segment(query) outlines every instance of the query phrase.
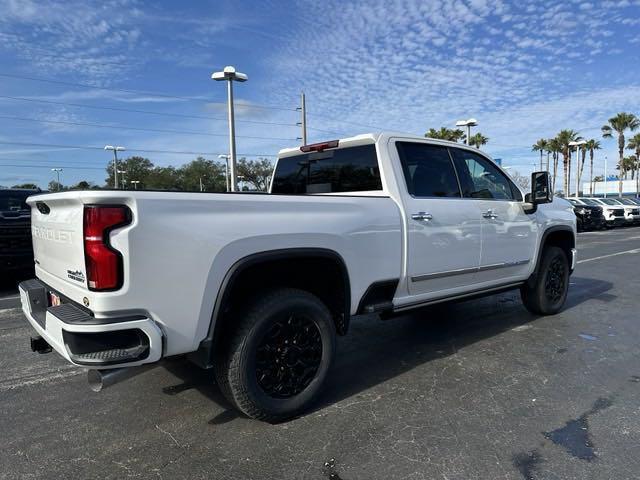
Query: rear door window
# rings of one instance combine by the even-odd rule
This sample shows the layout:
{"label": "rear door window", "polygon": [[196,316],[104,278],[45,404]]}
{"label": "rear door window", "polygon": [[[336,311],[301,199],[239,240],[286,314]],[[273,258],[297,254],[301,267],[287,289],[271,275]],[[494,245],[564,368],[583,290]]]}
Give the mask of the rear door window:
{"label": "rear door window", "polygon": [[415,197],[461,197],[461,191],[453,164],[447,148],[443,146],[411,142],[397,142],[396,144],[409,194]]}
{"label": "rear door window", "polygon": [[382,185],[376,152],[375,145],[371,144],[290,156],[279,159],[276,167],[271,193],[290,194],[344,193],[349,192],[376,191],[382,190]]}

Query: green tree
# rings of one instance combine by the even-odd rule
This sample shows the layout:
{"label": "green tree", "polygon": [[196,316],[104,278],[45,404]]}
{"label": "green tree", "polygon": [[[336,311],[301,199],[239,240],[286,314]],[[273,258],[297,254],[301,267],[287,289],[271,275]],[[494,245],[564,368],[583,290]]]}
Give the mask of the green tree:
{"label": "green tree", "polygon": [[474,135],[470,137],[469,145],[474,146],[479,149],[481,146],[486,144],[489,140],[489,138],[484,136],[479,132]]}
{"label": "green tree", "polygon": [[566,129],[560,131],[556,137],[563,159],[564,187],[565,196],[570,196],[570,173],[571,151],[571,147],[569,144],[576,141],[581,140],[581,138],[576,131],[570,129]]}
{"label": "green tree", "polygon": [[88,181],[83,180],[74,185],[69,187],[70,190],[82,190],[93,189],[97,188],[93,184],[92,182],[88,182]]}
{"label": "green tree", "polygon": [[621,173],[619,181],[619,196],[622,197],[623,187],[622,178],[625,172],[624,167],[625,130],[635,131],[640,125],[640,119],[633,114],[624,112],[620,112],[615,116],[609,119],[607,124],[601,127],[603,138],[612,138],[615,131],[617,134],[619,159],[618,164],[618,168]]}
{"label": "green tree", "polygon": [[547,139],[541,138],[536,143],[532,145],[532,151],[539,151],[540,153],[540,170],[544,169],[543,168],[542,163],[543,165],[543,155],[545,151],[547,151],[548,147],[549,147]]}
{"label": "green tree", "polygon": [[206,159],[202,157],[198,158],[188,163],[181,166],[176,172],[179,179],[179,186],[181,190],[192,191],[221,192],[226,191],[226,184],[224,167],[221,163]]}
{"label": "green tree", "polygon": [[604,177],[603,175],[599,175],[594,177],[593,178],[593,182],[602,182],[604,181]]}
{"label": "green tree", "polygon": [[555,189],[558,169],[559,159],[559,155],[562,149],[559,141],[557,138],[547,139],[548,152],[551,152],[553,161],[552,189],[552,191],[556,191]]}
{"label": "green tree", "polygon": [[589,152],[590,158],[590,195],[593,196],[593,188],[594,188],[593,184],[595,181],[593,176],[593,172],[594,156],[595,150],[601,149],[601,145],[599,141],[594,139],[589,139],[584,146]]}
{"label": "green tree", "polygon": [[[631,137],[627,145],[627,149],[633,150],[635,155],[636,159],[640,159],[640,132]],[[636,160],[636,196],[640,196],[640,161]]]}
{"label": "green tree", "polygon": [[[149,159],[138,156],[134,156],[118,161],[118,170],[126,172],[122,174],[118,174],[119,184],[119,188],[127,188],[127,182],[130,180],[136,180],[140,181],[142,185],[146,184],[151,173],[154,168],[154,164]],[[113,162],[109,162],[106,170],[108,175],[105,181],[107,188],[113,188],[115,184],[114,179]]]}
{"label": "green tree", "polygon": [[156,190],[180,190],[180,176],[175,167],[171,166],[165,167],[156,167],[149,171],[148,175],[144,178],[139,179],[141,183],[139,184],[138,188]]}
{"label": "green tree", "polygon": [[28,189],[39,190],[39,188],[36,184],[32,183],[25,183],[23,184],[14,185],[10,188],[21,189]]}
{"label": "green tree", "polygon": [[428,132],[425,133],[424,137],[450,141],[457,142],[466,138],[464,131],[460,129],[450,129],[446,127],[441,127],[440,130],[435,130],[434,128],[430,128]]}
{"label": "green tree", "polygon": [[620,178],[627,181],[629,172],[631,172],[631,180],[635,179],[635,173],[637,165],[637,158],[634,154],[623,158],[622,165],[622,170],[619,165],[615,168],[620,171]]}
{"label": "green tree", "polygon": [[48,184],[48,190],[51,192],[56,192],[60,191],[65,190],[64,184],[60,183],[59,183],[55,180],[51,180]]}
{"label": "green tree", "polygon": [[248,160],[245,158],[241,158],[237,163],[238,176],[242,176],[244,182],[248,182],[252,185],[254,190],[261,191],[267,191],[268,189],[270,180],[273,174],[274,165],[270,160],[263,158],[256,160]]}

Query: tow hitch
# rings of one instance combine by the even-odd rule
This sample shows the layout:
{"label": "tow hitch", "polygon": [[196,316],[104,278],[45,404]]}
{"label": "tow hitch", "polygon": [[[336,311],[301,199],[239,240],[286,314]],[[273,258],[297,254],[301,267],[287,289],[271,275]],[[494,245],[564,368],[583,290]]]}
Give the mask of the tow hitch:
{"label": "tow hitch", "polygon": [[32,352],[37,352],[41,354],[49,353],[52,351],[52,347],[40,336],[30,337],[30,344]]}

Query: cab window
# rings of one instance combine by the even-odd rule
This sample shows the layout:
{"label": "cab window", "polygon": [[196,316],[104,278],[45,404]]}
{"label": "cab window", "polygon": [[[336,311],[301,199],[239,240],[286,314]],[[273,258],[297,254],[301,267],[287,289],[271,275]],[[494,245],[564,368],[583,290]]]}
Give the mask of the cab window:
{"label": "cab window", "polygon": [[454,167],[446,147],[421,143],[407,142],[397,142],[396,145],[399,155],[405,180],[409,194],[415,197],[461,197],[461,192]]}
{"label": "cab window", "polygon": [[504,174],[489,160],[476,153],[467,150],[455,148],[450,148],[451,154],[454,160],[456,169],[460,178],[464,198],[507,200],[513,200],[522,201],[522,196],[519,190],[508,177]]}

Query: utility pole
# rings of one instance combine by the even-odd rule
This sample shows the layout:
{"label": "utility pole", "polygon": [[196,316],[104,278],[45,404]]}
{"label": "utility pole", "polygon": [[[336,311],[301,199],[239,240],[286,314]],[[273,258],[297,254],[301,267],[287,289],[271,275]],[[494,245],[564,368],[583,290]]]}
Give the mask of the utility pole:
{"label": "utility pole", "polygon": [[301,111],[301,122],[297,122],[297,125],[300,125],[302,130],[302,135],[301,139],[302,141],[302,145],[307,145],[307,132],[306,109],[306,103],[305,96],[304,92],[301,92],[301,106],[295,109]]}
{"label": "utility pole", "polygon": [[60,172],[64,171],[63,170],[62,168],[52,168],[51,171],[55,172],[57,176],[57,191],[60,191],[61,187],[60,180]]}
{"label": "utility pole", "polygon": [[103,150],[109,150],[113,151],[114,155],[114,162],[113,166],[114,174],[114,188],[118,190],[118,170],[117,161],[118,163],[117,152],[120,151],[124,151],[125,149],[124,147],[120,146],[116,146],[106,145]]}

